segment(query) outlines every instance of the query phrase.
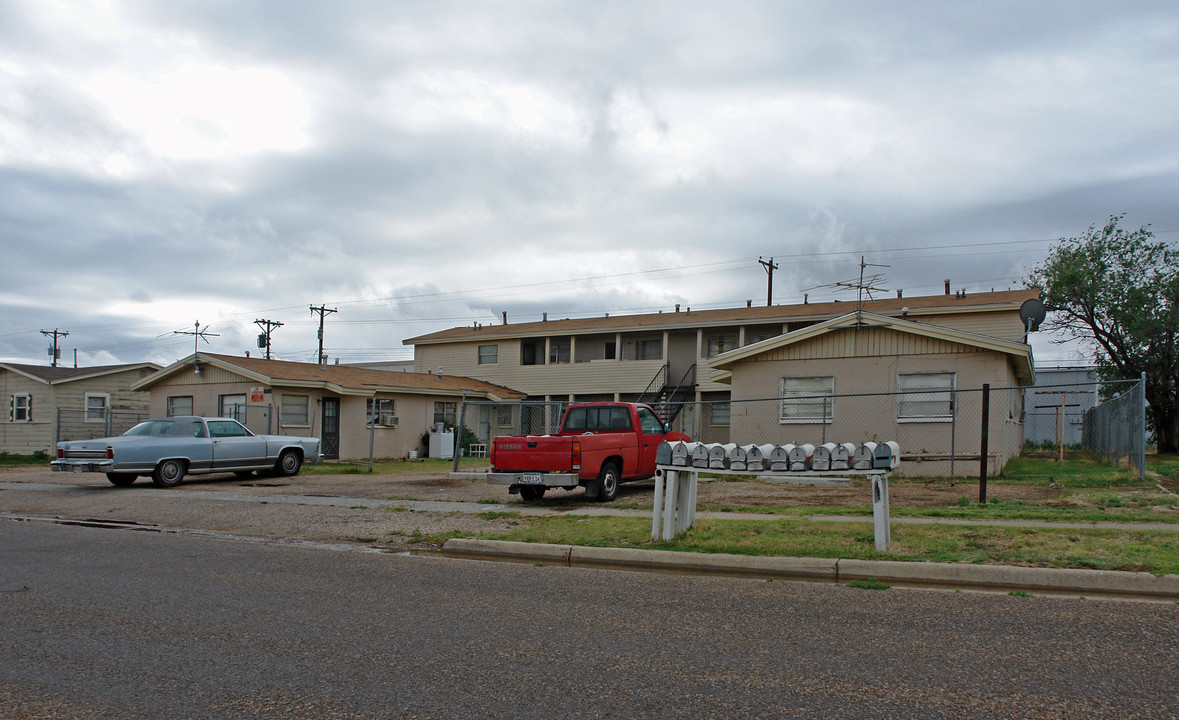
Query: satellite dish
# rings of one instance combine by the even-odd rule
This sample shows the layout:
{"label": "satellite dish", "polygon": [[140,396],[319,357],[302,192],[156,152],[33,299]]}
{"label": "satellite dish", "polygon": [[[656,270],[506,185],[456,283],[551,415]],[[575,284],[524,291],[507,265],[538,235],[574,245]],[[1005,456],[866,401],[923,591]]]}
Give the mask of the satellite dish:
{"label": "satellite dish", "polygon": [[1046,316],[1046,307],[1039,299],[1031,298],[1023,302],[1019,310],[1019,316],[1027,332],[1031,332],[1036,331]]}

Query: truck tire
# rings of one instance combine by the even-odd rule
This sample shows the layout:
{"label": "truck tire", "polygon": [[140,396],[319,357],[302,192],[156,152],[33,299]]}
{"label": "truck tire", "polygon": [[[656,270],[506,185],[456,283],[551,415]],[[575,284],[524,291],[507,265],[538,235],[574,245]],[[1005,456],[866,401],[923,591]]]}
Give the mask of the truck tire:
{"label": "truck tire", "polygon": [[609,502],[615,499],[618,493],[620,481],[620,473],[616,465],[612,463],[607,463],[602,466],[597,482],[597,500],[600,502]]}
{"label": "truck tire", "polygon": [[522,500],[528,502],[538,501],[542,500],[547,488],[543,486],[525,485],[520,487],[520,495]]}

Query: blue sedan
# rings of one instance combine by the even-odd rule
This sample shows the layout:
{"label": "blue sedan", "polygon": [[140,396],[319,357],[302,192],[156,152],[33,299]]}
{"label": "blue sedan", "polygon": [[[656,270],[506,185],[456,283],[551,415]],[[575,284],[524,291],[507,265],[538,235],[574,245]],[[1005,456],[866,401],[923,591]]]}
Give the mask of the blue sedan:
{"label": "blue sedan", "polygon": [[304,462],[318,462],[322,457],[319,439],[293,436],[257,435],[234,419],[187,416],[151,419],[137,425],[121,436],[91,440],[69,441],[57,443],[57,458],[50,463],[53,471],[81,473],[104,472],[110,482],[118,486],[129,486],[140,476],[150,476],[158,487],[173,487],[181,483],[186,474],[233,472],[244,478],[254,471],[271,471],[284,476],[296,475]]}

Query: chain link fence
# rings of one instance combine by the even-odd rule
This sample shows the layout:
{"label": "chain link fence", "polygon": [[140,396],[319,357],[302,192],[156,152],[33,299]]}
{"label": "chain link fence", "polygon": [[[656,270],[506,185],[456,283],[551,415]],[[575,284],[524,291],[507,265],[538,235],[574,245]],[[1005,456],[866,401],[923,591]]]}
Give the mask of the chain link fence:
{"label": "chain link fence", "polygon": [[1085,448],[1101,459],[1118,464],[1124,460],[1138,471],[1140,480],[1145,480],[1146,423],[1145,416],[1145,378],[1129,383],[1110,384],[1119,389],[1111,398],[1087,411],[1084,415],[1082,441]]}
{"label": "chain link fence", "polygon": [[147,411],[131,411],[107,409],[82,409],[58,408],[56,412],[55,425],[55,442],[79,440],[87,440],[120,435],[150,417]]}
{"label": "chain link fence", "polygon": [[[702,442],[749,444],[811,444],[897,441],[903,453],[899,475],[922,477],[979,477],[985,471],[987,476],[997,475],[1008,461],[1023,451],[1029,427],[1042,436],[1049,424],[1055,443],[1072,444],[1071,421],[1081,398],[1092,404],[1101,401],[1100,383],[1037,387],[921,388],[903,391],[851,394],[793,392],[787,397],[728,399],[725,393],[705,393],[700,401],[652,403],[658,415],[674,429]],[[462,410],[466,441],[455,463],[455,470],[477,471],[489,467],[487,452],[495,436],[556,433],[567,402],[468,402]],[[1130,458],[1130,463],[1140,466],[1145,440],[1141,383],[1084,415],[1084,446],[1105,459]],[[613,401],[611,396],[576,397],[577,402]],[[633,402],[638,399],[626,395],[620,399]]]}

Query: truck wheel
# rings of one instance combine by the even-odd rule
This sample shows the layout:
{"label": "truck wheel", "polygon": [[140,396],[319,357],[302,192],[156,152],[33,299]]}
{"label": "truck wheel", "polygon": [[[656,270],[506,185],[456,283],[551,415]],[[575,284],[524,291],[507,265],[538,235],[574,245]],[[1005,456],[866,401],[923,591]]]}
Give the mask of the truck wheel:
{"label": "truck wheel", "polygon": [[606,463],[602,468],[597,480],[598,487],[597,500],[600,502],[608,502],[614,500],[618,493],[620,478],[620,474],[616,466],[611,463]]}
{"label": "truck wheel", "polygon": [[530,502],[542,500],[547,488],[542,486],[520,486],[520,493],[522,500]]}

